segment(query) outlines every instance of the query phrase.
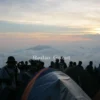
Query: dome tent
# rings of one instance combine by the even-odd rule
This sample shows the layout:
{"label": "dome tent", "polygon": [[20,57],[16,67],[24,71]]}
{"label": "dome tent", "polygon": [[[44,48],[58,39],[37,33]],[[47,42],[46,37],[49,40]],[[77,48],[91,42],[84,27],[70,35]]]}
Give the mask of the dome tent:
{"label": "dome tent", "polygon": [[60,71],[54,71],[56,70],[48,71],[51,69],[44,68],[46,69],[42,69],[39,73],[41,74],[37,74],[29,83],[24,92],[21,100],[91,100],[87,95],[73,80],[67,75]]}

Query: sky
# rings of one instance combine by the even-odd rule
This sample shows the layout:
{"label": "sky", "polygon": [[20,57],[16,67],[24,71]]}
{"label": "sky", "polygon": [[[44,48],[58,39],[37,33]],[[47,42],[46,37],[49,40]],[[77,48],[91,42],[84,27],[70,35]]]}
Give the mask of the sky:
{"label": "sky", "polygon": [[[49,27],[55,26],[57,30],[57,27],[72,28],[76,28],[77,32],[79,30],[81,30],[81,32],[80,35],[84,30],[87,31],[84,28],[86,28],[88,33],[89,30],[90,32],[93,31],[93,28],[99,28],[100,24],[100,1],[98,0],[0,0],[0,25],[6,25],[10,27],[10,29],[7,30],[10,31],[11,31],[11,27],[13,30],[13,27],[15,27],[21,24],[21,27],[24,28],[26,24],[26,26],[28,26],[26,30],[30,32],[29,29],[30,26],[32,25],[36,27],[38,27],[39,25],[39,30],[41,30],[40,28],[44,28],[44,24],[46,29],[46,25],[47,27],[46,31],[48,30],[49,32]],[[18,31],[16,27],[15,31]],[[54,30],[52,27],[52,31]],[[82,31],[81,28],[83,28]],[[44,31],[46,30],[44,29],[43,29]],[[67,32],[67,29],[66,30]],[[24,33],[24,30],[23,31]]]}
{"label": "sky", "polygon": [[90,38],[82,36],[85,35],[92,34],[90,35],[100,34],[100,0],[0,0],[0,45],[2,49],[2,51],[7,49],[8,51],[8,48],[18,48],[30,46],[38,44],[51,44],[54,42],[55,44],[59,42],[73,42],[78,41],[76,42],[83,41],[91,41],[95,38]]}

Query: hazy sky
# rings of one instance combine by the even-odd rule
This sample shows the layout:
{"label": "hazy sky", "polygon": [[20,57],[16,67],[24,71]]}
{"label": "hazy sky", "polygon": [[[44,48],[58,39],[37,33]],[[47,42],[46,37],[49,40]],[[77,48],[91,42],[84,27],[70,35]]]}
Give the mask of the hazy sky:
{"label": "hazy sky", "polygon": [[[1,50],[4,50],[4,48],[12,47],[17,48],[18,45],[20,45],[19,48],[25,45],[29,45],[43,43],[41,44],[50,43],[54,43],[51,41],[62,41],[60,42],[67,41],[65,42],[70,41],[70,42],[75,41],[89,41],[92,39],[86,37],[80,36],[67,36],[70,35],[80,35],[95,34],[100,33],[100,0],[0,0],[0,40],[0,45],[3,49]],[[1,45],[4,43],[6,45]],[[16,46],[13,45],[17,44],[16,45]]]}
{"label": "hazy sky", "polygon": [[[67,32],[67,28],[74,28],[81,33],[85,31],[83,30],[85,28],[86,28],[85,32],[90,32],[94,30],[94,28],[99,28],[100,26],[100,0],[0,0],[0,25],[3,25],[11,27],[6,29],[8,30],[5,31],[11,31],[12,28],[13,30],[13,27],[16,27],[16,23],[17,23],[17,26],[20,27],[19,24],[23,23],[21,26],[21,28],[24,28],[25,26],[25,24],[33,24],[33,27],[38,27],[39,24],[39,29],[41,32],[41,27],[43,31],[49,32],[49,25],[51,25],[50,27],[50,32],[51,30],[53,31],[57,30],[57,26],[59,29],[59,26],[62,27],[64,26],[66,29],[66,34]],[[26,32],[26,30],[30,32],[30,31],[34,31],[28,26],[25,30]],[[14,29],[14,31],[22,31],[22,30],[15,28]],[[43,25],[47,25],[48,25],[46,30],[46,26],[45,26],[45,30]],[[51,26],[54,25],[56,26],[56,29],[52,27]],[[11,22],[15,22],[15,23],[11,23]],[[83,29],[82,30],[80,28],[84,28]],[[74,33],[73,30],[72,33]],[[3,29],[2,31],[4,31]],[[36,31],[38,31],[37,29]],[[24,30],[23,31],[24,33]]]}

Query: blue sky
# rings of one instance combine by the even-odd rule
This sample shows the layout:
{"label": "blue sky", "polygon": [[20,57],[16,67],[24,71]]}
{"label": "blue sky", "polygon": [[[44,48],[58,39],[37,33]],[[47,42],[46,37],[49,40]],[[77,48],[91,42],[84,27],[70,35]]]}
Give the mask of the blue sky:
{"label": "blue sky", "polygon": [[58,31],[63,32],[67,34],[82,34],[95,33],[100,32],[97,30],[95,30],[100,28],[100,1],[98,0],[0,0],[0,25],[2,28],[3,29],[0,29],[1,34],[3,32],[32,32],[37,31],[37,32],[58,33]]}

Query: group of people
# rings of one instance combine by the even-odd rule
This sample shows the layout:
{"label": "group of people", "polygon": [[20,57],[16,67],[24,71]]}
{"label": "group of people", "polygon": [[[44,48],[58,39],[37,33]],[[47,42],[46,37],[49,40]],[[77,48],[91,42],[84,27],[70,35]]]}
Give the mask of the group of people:
{"label": "group of people", "polygon": [[[25,61],[17,62],[13,56],[9,56],[5,66],[0,69],[0,100],[9,100],[11,98],[15,100],[21,100],[18,98],[20,98],[25,88],[28,83],[41,69],[45,68],[44,66],[44,62],[39,60],[33,60]],[[60,58],[60,59],[56,59],[56,61],[51,61],[49,68],[52,68],[59,71],[63,71],[63,72],[71,77],[86,93],[86,94],[92,98],[99,92],[100,88],[100,67],[97,68],[93,66],[93,62],[91,61],[90,60],[89,64],[85,69],[82,65],[82,61],[79,61],[78,65],[76,62],[70,61],[68,66],[63,57]]]}

